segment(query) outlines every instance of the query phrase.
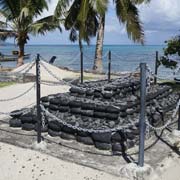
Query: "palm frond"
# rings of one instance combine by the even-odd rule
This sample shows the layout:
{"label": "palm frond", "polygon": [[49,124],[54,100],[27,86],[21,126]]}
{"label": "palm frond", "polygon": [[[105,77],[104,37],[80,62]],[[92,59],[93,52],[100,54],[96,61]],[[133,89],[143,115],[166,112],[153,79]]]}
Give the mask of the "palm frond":
{"label": "palm frond", "polygon": [[46,0],[25,0],[28,1],[27,5],[26,5],[30,10],[33,14],[33,16],[37,17],[38,15],[42,15],[41,14],[44,10],[44,9],[48,10],[48,5]]}
{"label": "palm frond", "polygon": [[56,7],[54,14],[56,17],[60,17],[65,16],[65,15],[68,10],[69,6],[72,1],[73,0],[59,0]]}
{"label": "palm frond", "polygon": [[90,4],[94,11],[98,13],[102,16],[104,16],[108,8],[109,0],[90,0]]}
{"label": "palm frond", "polygon": [[27,7],[23,7],[20,13],[19,19],[22,21],[22,19],[27,18],[30,14],[30,9]]}
{"label": "palm frond", "polygon": [[3,29],[7,27],[7,23],[3,21],[0,21],[0,28],[4,28]]}
{"label": "palm frond", "polygon": [[[90,42],[90,38],[95,36],[98,28],[98,17],[97,19],[98,14],[96,13],[87,0],[83,2],[79,0],[75,0],[71,6],[67,14],[67,16],[65,20],[65,28],[68,30],[70,30],[70,40],[74,42],[76,39],[77,41],[79,37],[80,40],[83,40],[88,43]],[[88,9],[87,7],[88,4]],[[86,13],[85,11],[86,9]]]}
{"label": "palm frond", "polygon": [[89,6],[89,0],[85,0],[81,1],[79,12],[77,19],[77,20],[82,22],[84,24],[87,18],[88,12],[90,7]]}
{"label": "palm frond", "polygon": [[78,0],[74,0],[74,1],[67,13],[65,20],[65,24],[64,25],[66,29],[66,30],[70,30],[73,26],[78,26],[77,18],[79,13],[81,2]]}
{"label": "palm frond", "polygon": [[151,0],[131,0],[132,3],[138,5],[139,4],[146,3],[150,3]]}
{"label": "palm frond", "polygon": [[59,19],[54,17],[55,16],[48,16],[44,18],[43,18],[39,20],[38,20],[31,25],[29,31],[31,33],[34,35],[40,34],[44,35],[45,33],[49,31],[53,31],[58,28],[61,32],[62,30],[60,25],[62,22],[63,21]]}
{"label": "palm frond", "polygon": [[10,30],[0,29],[0,40],[4,41],[8,38],[16,38],[17,37],[17,33],[13,31]]}
{"label": "palm frond", "polygon": [[144,42],[144,32],[142,26],[142,24],[139,18],[139,15],[137,7],[130,1],[132,0],[114,0],[116,7],[116,13],[118,18],[121,24],[121,21],[124,25],[125,24],[128,35],[129,38],[136,42],[143,44]]}
{"label": "palm frond", "polygon": [[70,30],[70,34],[69,37],[70,41],[74,42],[78,40],[78,35],[77,31],[73,26]]}

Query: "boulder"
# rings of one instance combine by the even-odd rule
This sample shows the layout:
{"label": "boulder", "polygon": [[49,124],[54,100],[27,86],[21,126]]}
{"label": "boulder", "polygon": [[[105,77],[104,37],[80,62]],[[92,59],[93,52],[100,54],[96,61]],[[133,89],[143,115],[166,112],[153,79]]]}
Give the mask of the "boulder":
{"label": "boulder", "polygon": [[111,150],[112,149],[112,145],[107,143],[97,142],[96,140],[95,145],[95,146],[97,149],[104,150]]}
{"label": "boulder", "polygon": [[9,120],[9,126],[14,128],[18,128],[21,127],[22,124],[20,119],[16,118],[13,118]]}
{"label": "boulder", "polygon": [[92,135],[91,135],[94,141],[103,142],[101,143],[106,143],[110,144],[111,142],[111,132],[109,133],[110,132],[106,133],[92,133]]}
{"label": "boulder", "polygon": [[76,138],[78,142],[80,142],[87,145],[94,145],[94,142],[90,136],[82,137],[84,136],[77,136]]}

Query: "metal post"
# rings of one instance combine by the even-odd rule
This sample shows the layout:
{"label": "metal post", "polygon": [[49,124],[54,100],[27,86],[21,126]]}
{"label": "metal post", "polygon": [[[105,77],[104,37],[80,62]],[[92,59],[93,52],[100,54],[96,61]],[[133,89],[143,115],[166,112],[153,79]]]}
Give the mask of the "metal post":
{"label": "metal post", "polygon": [[109,51],[108,58],[109,62],[108,60],[108,82],[110,82],[111,78],[111,51]]}
{"label": "metal post", "polygon": [[80,61],[81,66],[81,84],[83,84],[83,54],[82,50],[80,55],[81,63]]}
{"label": "metal post", "polygon": [[41,95],[40,88],[40,56],[41,55],[37,54],[36,65],[36,88],[37,92],[36,90],[37,110],[37,126],[38,124],[37,129],[37,142],[40,143],[41,141],[41,114],[40,99]]}
{"label": "metal post", "polygon": [[[178,131],[180,131],[180,107],[179,105],[178,114]],[[179,95],[179,100],[180,98],[180,93]]]}
{"label": "metal post", "polygon": [[158,60],[159,58],[158,51],[156,51],[156,55],[155,66],[155,74],[156,76],[154,78],[154,84],[157,84],[157,76],[156,78],[158,71]]}
{"label": "metal post", "polygon": [[144,165],[144,149],[145,133],[145,116],[146,100],[146,63],[142,63],[140,64],[141,74],[141,80],[140,78],[141,83],[140,98],[140,118],[139,122],[140,134],[140,138],[139,151],[139,155],[138,166],[143,167]]}

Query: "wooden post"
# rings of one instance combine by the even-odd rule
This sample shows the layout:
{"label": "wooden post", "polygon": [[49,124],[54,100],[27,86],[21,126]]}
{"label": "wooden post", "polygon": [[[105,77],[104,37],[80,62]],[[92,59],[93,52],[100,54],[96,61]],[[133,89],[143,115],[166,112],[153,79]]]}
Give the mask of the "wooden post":
{"label": "wooden post", "polygon": [[141,75],[140,84],[141,82],[140,97],[140,118],[139,122],[140,134],[139,153],[138,166],[143,167],[144,165],[144,149],[145,133],[145,128],[146,130],[145,121],[145,117],[146,101],[146,63],[141,63],[140,65]]}

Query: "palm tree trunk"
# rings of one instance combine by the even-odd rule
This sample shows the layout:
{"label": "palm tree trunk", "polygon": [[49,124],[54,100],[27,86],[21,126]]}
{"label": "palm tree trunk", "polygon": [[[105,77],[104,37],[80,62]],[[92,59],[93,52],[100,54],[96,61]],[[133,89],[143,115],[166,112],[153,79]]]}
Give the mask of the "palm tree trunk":
{"label": "palm tree trunk", "polygon": [[105,16],[104,16],[100,18],[99,28],[98,31],[96,45],[95,57],[93,69],[95,72],[102,73],[103,71],[103,64],[102,60],[103,50],[104,34],[105,28]]}
{"label": "palm tree trunk", "polygon": [[25,44],[23,43],[19,43],[19,53],[18,57],[17,66],[18,67],[24,64],[23,57],[24,59],[24,48]]}

